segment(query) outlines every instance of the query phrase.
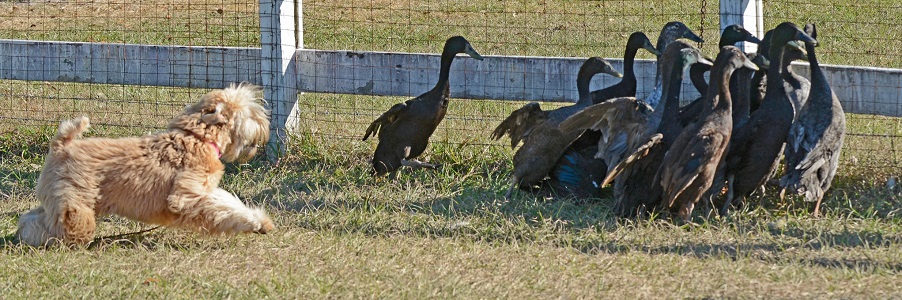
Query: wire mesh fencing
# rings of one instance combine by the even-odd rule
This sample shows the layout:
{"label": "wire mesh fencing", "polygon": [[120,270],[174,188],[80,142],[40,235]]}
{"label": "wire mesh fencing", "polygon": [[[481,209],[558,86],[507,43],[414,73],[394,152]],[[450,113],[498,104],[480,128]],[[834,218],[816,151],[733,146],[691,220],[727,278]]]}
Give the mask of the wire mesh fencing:
{"label": "wire mesh fencing", "polygon": [[[250,0],[199,1],[165,0],[117,1],[54,0],[50,1],[0,1],[0,39],[97,43],[125,45],[132,44],[156,45],[260,47],[258,3]],[[160,57],[126,57],[138,67],[121,66],[93,67],[88,78],[79,78],[71,81],[81,82],[1,80],[3,88],[0,94],[0,132],[43,126],[55,126],[62,120],[82,115],[88,115],[96,129],[108,128],[124,134],[134,134],[161,129],[177,113],[204,93],[206,89],[193,89],[190,83],[187,87],[155,86],[89,83],[94,79],[114,77],[145,77],[161,70],[158,66]],[[91,57],[99,57],[118,50],[101,46],[92,48],[87,58],[60,52],[35,53],[19,53],[23,56],[43,55],[45,60],[31,62],[27,65],[0,64],[0,71],[10,73],[33,72],[51,74],[58,72],[60,68],[82,63]],[[200,62],[183,61],[175,64],[192,64]],[[16,57],[6,57],[7,62]],[[259,61],[250,56],[248,60]]]}
{"label": "wire mesh fencing", "polygon": [[[698,45],[708,56],[715,56],[720,32],[719,2],[711,0],[673,1],[534,1],[310,0],[301,2],[303,47],[308,49],[432,53],[440,53],[443,41],[453,35],[463,35],[482,55],[622,58],[627,37],[634,31],[643,31],[655,42],[664,23],[681,20],[706,41]],[[196,1],[178,0],[145,0],[131,1],[0,1],[0,38],[33,40],[198,46],[260,47],[259,2],[243,0]],[[208,89],[193,86],[179,87],[5,80],[0,95],[0,132],[55,125],[62,119],[88,114],[94,123],[122,129],[125,135],[160,129],[173,115]],[[763,1],[764,29],[772,28],[781,21],[819,24],[821,63],[902,69],[902,57],[895,51],[902,43],[893,36],[901,27],[895,19],[902,14],[902,5],[876,0],[836,1]],[[299,135],[312,135],[327,143],[352,143],[365,148],[374,144],[359,142],[367,125],[392,105],[410,98],[379,96],[363,90],[356,94],[301,93],[298,102]],[[848,135],[843,160],[844,166],[881,177],[899,173],[899,111],[878,115],[849,114]],[[448,114],[431,141],[438,145],[461,145],[499,148],[506,143],[488,140],[491,130],[512,111],[523,105],[514,89],[507,101],[468,99],[452,99]],[[0,72],[53,72],[51,64],[41,69],[22,70],[16,66],[0,65]],[[353,74],[300,74],[300,80],[314,80],[322,76],[354,76]],[[876,83],[863,82],[856,86],[865,97]],[[141,73],[145,70],[97,70],[91,72]],[[426,91],[410,88],[398,94],[417,95]],[[652,55],[640,50],[637,59],[653,59]],[[548,110],[567,103],[542,103]],[[692,95],[691,85],[684,86],[685,100]],[[640,84],[649,84],[653,79],[641,74]],[[575,82],[567,93],[576,101]],[[56,64],[65,64],[67,57],[59,56]],[[421,81],[438,75],[424,74]]]}

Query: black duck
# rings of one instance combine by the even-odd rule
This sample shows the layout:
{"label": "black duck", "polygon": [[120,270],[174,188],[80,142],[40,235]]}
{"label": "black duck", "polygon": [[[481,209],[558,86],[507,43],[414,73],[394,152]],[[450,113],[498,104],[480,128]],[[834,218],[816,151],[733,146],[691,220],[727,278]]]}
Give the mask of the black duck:
{"label": "black duck", "polygon": [[[725,213],[731,203],[748,195],[764,184],[771,175],[776,164],[794,118],[794,109],[785,89],[768,88],[765,95],[764,100],[759,109],[750,114],[747,124],[734,132],[730,144],[726,160],[725,172],[729,188],[726,201],[720,212]],[[781,69],[775,66],[782,66],[785,45],[793,40],[801,40],[807,42],[816,43],[816,41],[805,33],[793,23],[785,22],[777,26],[773,31],[769,53],[771,57],[771,66],[768,70],[767,79],[767,86],[771,87],[784,85]]]}
{"label": "black duck", "polygon": [[[803,77],[792,72],[791,63],[798,60],[806,60],[807,56],[805,52],[804,46],[795,41],[790,41],[785,48],[781,66],[781,73],[784,78],[784,88],[794,106],[796,117],[797,117],[798,110],[807,98],[810,88],[810,82]],[[764,98],[767,86],[767,71],[762,69],[754,73],[752,80],[752,87],[750,99],[750,111],[754,111],[758,109]],[[766,33],[759,48],[758,55],[770,60],[769,53],[770,37],[772,30]]]}
{"label": "black duck", "polygon": [[[818,216],[820,204],[835,175],[844,139],[845,123],[844,111],[837,97],[830,87],[816,57],[814,44],[806,43],[807,54],[811,72],[811,88],[808,100],[802,107],[796,122],[791,126],[786,145],[785,158],[785,174],[780,180],[780,184],[784,189],[782,193],[787,191],[804,196],[805,201],[816,202],[813,215]],[[817,34],[814,24],[808,24],[805,29],[812,38],[817,39]]]}
{"label": "black duck", "polygon": [[633,32],[629,38],[625,50],[623,64],[624,69],[622,79],[618,83],[602,89],[594,91],[591,94],[593,105],[609,99],[620,97],[635,97],[637,86],[637,79],[635,75],[634,66],[635,58],[639,49],[644,49],[658,57],[661,53],[653,46],[647,36],[641,32]]}
{"label": "black duck", "polygon": [[577,77],[577,87],[580,97],[576,104],[549,111],[542,111],[538,103],[530,103],[511,113],[493,132],[492,137],[496,140],[507,134],[511,139],[511,148],[515,147],[523,140],[523,144],[516,152],[513,159],[514,170],[512,176],[512,185],[505,196],[510,197],[514,189],[518,187],[529,189],[536,184],[541,182],[550,172],[569,144],[579,137],[581,132],[563,133],[558,129],[558,124],[569,116],[592,103],[589,86],[592,76],[598,73],[605,73],[618,77],[623,76],[606,61],[597,57],[593,57],[586,60],[581,67]]}
{"label": "black duck", "polygon": [[664,156],[663,162],[654,181],[662,186],[662,206],[687,223],[695,205],[711,186],[718,166],[727,147],[733,129],[730,84],[730,78],[735,69],[745,67],[754,70],[758,68],[737,48],[732,46],[724,46],[711,69],[711,87],[706,95],[701,120],[691,124],[680,133]]}
{"label": "black duck", "polygon": [[483,60],[482,56],[476,52],[465,38],[459,36],[455,36],[448,39],[445,43],[441,58],[441,65],[438,82],[431,90],[415,98],[393,106],[370,124],[363,138],[364,142],[371,135],[379,134],[379,141],[372,162],[374,174],[378,176],[388,173],[394,174],[403,165],[414,167],[435,167],[435,165],[420,162],[414,159],[424,152],[428,144],[428,140],[444,117],[450,100],[449,81],[449,74],[451,65],[456,55],[460,53],[465,53],[477,60]]}

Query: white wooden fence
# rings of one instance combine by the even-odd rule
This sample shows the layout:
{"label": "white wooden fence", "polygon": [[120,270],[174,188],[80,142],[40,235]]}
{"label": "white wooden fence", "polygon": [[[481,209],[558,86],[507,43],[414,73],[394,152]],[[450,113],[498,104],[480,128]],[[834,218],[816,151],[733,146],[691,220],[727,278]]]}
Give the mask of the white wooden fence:
{"label": "white wooden fence", "polygon": [[[260,0],[261,48],[164,46],[104,43],[57,42],[22,40],[0,40],[0,79],[204,88],[220,88],[232,82],[247,81],[262,85],[273,112],[273,144],[280,147],[286,136],[286,132],[295,126],[297,94],[303,92],[404,96],[414,96],[430,88],[438,78],[439,56],[435,54],[314,50],[303,48],[300,1]],[[484,61],[461,59],[454,64],[451,74],[452,96],[458,98],[544,101],[575,101],[577,97],[573,83],[582,58],[556,57],[487,56]],[[902,117],[902,70],[851,66],[824,65],[827,77],[848,112]],[[739,1],[721,0],[721,28],[731,24],[741,24],[758,35],[762,36],[761,0]],[[653,60],[638,60],[636,66],[640,97],[649,92],[655,68]],[[611,85],[616,79],[599,75],[593,82],[593,88]],[[807,76],[807,66],[802,63],[795,69]],[[615,66],[622,69],[622,60],[609,59]],[[691,98],[694,91],[687,84],[685,90]]]}

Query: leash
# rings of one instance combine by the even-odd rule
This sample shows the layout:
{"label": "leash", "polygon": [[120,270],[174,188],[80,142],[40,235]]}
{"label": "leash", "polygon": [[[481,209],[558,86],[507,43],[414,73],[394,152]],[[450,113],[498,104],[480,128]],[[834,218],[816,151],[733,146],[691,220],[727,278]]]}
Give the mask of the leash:
{"label": "leash", "polygon": [[163,226],[157,226],[155,227],[135,232],[113,235],[98,237],[96,238],[91,242],[89,247],[94,245],[105,239],[117,239],[128,236],[137,235],[143,234],[157,229]]}

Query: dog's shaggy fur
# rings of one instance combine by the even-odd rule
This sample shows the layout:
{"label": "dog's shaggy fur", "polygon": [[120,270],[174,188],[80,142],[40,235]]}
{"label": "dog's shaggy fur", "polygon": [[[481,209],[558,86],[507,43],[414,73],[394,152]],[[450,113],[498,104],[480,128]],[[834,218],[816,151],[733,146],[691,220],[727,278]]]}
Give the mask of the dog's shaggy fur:
{"label": "dog's shaggy fur", "polygon": [[255,154],[257,146],[265,143],[269,137],[269,114],[258,101],[259,88],[247,83],[208,93],[197,103],[189,106],[169,123],[167,131],[142,137],[114,139],[100,138],[77,139],[89,126],[89,120],[85,117],[63,122],[52,142],[35,192],[42,205],[21,216],[16,237],[26,244],[37,246],[59,243],[71,245],[84,244],[93,240],[97,216],[114,214],[145,223],[192,229],[211,234],[252,232],[264,234],[275,227],[263,210],[248,208],[234,194],[217,187],[225,169],[222,161],[247,160]]}

